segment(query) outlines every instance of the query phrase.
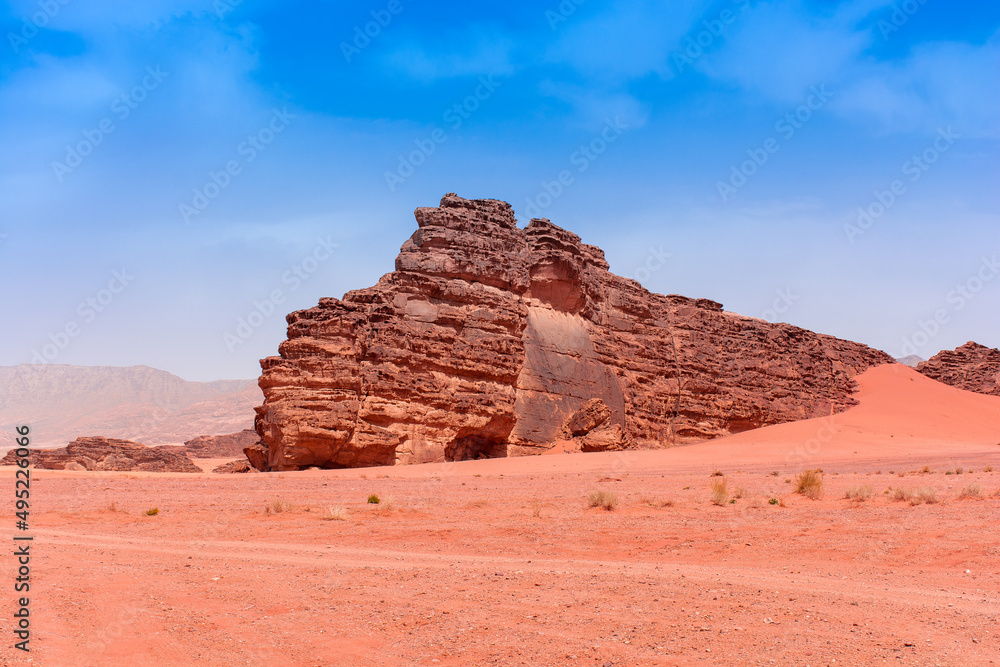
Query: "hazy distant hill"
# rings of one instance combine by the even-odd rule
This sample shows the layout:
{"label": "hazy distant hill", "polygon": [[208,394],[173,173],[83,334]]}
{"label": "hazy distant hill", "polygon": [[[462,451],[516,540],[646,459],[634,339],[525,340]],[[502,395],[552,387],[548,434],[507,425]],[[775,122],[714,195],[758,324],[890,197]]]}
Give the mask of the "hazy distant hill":
{"label": "hazy distant hill", "polygon": [[895,359],[896,362],[910,367],[915,368],[922,362],[926,360],[916,355],[909,355],[904,357]]}
{"label": "hazy distant hill", "polygon": [[263,398],[255,380],[233,380],[209,382],[189,382],[167,372],[144,366],[120,367],[91,367],[60,365],[20,365],[0,368],[0,447],[13,445],[14,426],[26,423],[32,428],[32,444],[40,446],[62,446],[80,436],[100,436],[137,441],[147,445],[180,444],[197,436],[225,434],[253,427],[253,407],[261,404]]}

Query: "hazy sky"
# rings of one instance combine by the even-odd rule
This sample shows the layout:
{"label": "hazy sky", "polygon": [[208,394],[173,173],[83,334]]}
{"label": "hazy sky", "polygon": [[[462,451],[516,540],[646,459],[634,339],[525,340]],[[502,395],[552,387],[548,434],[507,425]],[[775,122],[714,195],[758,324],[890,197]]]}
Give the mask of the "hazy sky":
{"label": "hazy sky", "polygon": [[605,249],[613,272],[640,279],[650,290],[716,299],[728,310],[773,319],[870,344],[896,356],[914,352],[924,357],[971,340],[1000,347],[1000,227],[998,217],[1000,106],[1000,4],[987,2],[620,1],[505,2],[173,0],[34,0],[0,4],[0,280],[0,366],[41,361],[89,365],[149,364],[192,380],[254,377],[284,337],[284,314],[373,283],[392,268],[399,247],[414,230],[413,208],[436,205],[445,192],[510,201],[522,222],[542,215]]}

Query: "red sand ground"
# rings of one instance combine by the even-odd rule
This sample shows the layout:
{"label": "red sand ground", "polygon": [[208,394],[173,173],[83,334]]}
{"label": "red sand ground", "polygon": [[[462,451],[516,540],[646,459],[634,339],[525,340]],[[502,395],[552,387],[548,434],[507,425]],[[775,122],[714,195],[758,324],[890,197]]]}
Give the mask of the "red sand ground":
{"label": "red sand ground", "polygon": [[[966,665],[1000,664],[1000,496],[1000,473],[983,469],[1000,466],[1000,399],[954,390],[900,366],[877,368],[861,376],[861,405],[834,417],[767,428],[700,445],[647,452],[563,455],[407,467],[247,475],[33,472],[32,653],[15,652],[8,633],[0,660],[9,664],[70,665]],[[793,493],[794,476],[806,467],[824,469],[824,496],[815,501]],[[938,503],[913,505],[892,499],[896,489],[934,488]],[[723,471],[735,503],[711,504],[711,472]],[[587,495],[596,489],[614,492],[619,503],[613,512],[587,506]],[[874,496],[863,503],[844,499],[845,490],[870,485]],[[14,558],[3,558],[0,576],[13,581]],[[328,507],[344,507],[345,520],[323,520]],[[982,499],[958,497],[972,483],[982,487]],[[277,514],[264,511],[276,498],[292,505]],[[3,606],[12,614],[15,594],[8,587]],[[371,492],[382,496],[379,506],[364,502]]]}

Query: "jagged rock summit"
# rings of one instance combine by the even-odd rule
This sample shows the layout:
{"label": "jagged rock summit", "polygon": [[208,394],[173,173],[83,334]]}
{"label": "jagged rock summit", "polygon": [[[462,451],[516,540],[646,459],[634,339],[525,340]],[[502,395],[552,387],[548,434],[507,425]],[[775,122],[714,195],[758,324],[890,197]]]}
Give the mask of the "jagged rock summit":
{"label": "jagged rock summit", "polygon": [[259,384],[266,397],[254,424],[267,450],[256,467],[279,470],[401,464],[542,453],[560,440],[578,438],[580,450],[659,447],[713,438],[765,425],[830,414],[855,404],[853,375],[893,359],[880,351],[785,324],[775,324],[726,312],[715,301],[651,293],[635,281],[610,273],[603,251],[545,219],[535,219],[519,230],[510,204],[494,200],[467,200],[448,193],[437,208],[416,209],[417,230],[402,247],[393,272],[383,276],[375,287],[348,292],[342,300],[323,298],[317,306],[288,315],[288,339],[279,345],[279,356],[263,359]]}
{"label": "jagged rock summit", "polygon": [[1000,351],[971,341],[951,351],[945,350],[918,365],[916,369],[924,375],[949,385],[965,390],[989,395],[1000,396]]}

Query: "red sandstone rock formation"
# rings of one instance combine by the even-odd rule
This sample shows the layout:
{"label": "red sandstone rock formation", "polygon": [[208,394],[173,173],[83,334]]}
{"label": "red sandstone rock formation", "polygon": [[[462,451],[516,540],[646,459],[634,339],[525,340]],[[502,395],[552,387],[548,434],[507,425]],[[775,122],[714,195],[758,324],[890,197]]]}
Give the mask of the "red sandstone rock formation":
{"label": "red sandstone rock formation", "polygon": [[258,443],[260,439],[255,430],[245,429],[236,433],[214,436],[199,436],[184,443],[184,448],[188,456],[196,458],[216,458],[237,457],[243,454],[244,448]]}
{"label": "red sandstone rock formation", "polygon": [[636,282],[610,273],[602,251],[542,218],[519,230],[511,206],[496,200],[466,200],[449,193],[438,208],[416,209],[418,229],[402,247],[394,270],[373,287],[347,293],[342,300],[324,297],[316,307],[288,315],[288,339],[279,346],[279,356],[261,360],[264,404],[257,409],[256,429],[267,448],[268,469],[386,465],[541,453],[560,437],[561,430],[581,409],[599,399],[609,414],[594,429],[594,447],[630,446],[644,448],[699,441],[770,424],[830,414],[853,404],[854,375],[872,366],[892,362],[892,357],[863,345],[723,311],[716,301],[650,293]]}
{"label": "red sandstone rock formation", "polygon": [[1000,396],[1000,350],[984,346],[970,341],[952,351],[942,351],[916,367],[919,372],[929,377],[949,385],[969,391],[996,396]]}
{"label": "red sandstone rock formation", "polygon": [[[63,448],[39,450],[31,450],[30,462],[33,467],[62,470],[179,472],[202,472],[186,457],[161,448],[151,448],[136,442],[100,437],[80,437]],[[11,465],[16,462],[13,450],[0,460],[0,464]]]}
{"label": "red sandstone rock formation", "polygon": [[252,473],[261,472],[251,465],[249,460],[245,458],[240,460],[231,461],[216,467],[211,471],[214,473],[229,474]]}

